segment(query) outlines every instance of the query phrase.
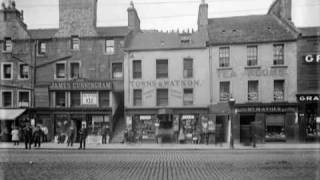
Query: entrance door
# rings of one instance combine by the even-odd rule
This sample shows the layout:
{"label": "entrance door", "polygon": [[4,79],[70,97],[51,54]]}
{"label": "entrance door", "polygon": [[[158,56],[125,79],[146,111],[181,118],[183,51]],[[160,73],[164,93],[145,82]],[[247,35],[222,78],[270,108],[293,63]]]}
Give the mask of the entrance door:
{"label": "entrance door", "polygon": [[219,143],[226,142],[227,123],[228,121],[227,117],[229,116],[216,116],[216,142]]}
{"label": "entrance door", "polygon": [[253,115],[240,115],[240,143],[246,143],[244,144],[248,145],[252,142],[251,127],[251,123],[255,120],[255,116]]}
{"label": "entrance door", "polygon": [[162,143],[170,143],[174,141],[173,136],[173,126],[172,115],[168,114],[163,114],[165,115],[158,115],[159,123],[160,121],[159,128],[159,137],[161,137]]}

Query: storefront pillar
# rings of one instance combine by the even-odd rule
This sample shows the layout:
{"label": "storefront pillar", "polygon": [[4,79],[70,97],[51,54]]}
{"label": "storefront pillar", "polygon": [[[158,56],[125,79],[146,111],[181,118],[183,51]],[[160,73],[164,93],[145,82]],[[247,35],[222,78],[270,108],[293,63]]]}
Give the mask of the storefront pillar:
{"label": "storefront pillar", "polygon": [[[240,142],[240,115],[239,113],[235,113],[234,115],[233,122],[233,134],[234,142],[235,144],[239,144]],[[230,119],[230,116],[229,117]]]}

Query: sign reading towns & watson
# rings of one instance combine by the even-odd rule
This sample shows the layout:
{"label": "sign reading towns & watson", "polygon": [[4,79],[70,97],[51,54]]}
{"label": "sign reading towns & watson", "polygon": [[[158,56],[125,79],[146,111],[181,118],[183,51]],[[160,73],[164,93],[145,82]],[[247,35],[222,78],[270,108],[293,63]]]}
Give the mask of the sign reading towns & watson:
{"label": "sign reading towns & watson", "polygon": [[112,83],[109,81],[54,81],[56,82],[52,82],[49,88],[51,90],[111,90],[112,88]]}

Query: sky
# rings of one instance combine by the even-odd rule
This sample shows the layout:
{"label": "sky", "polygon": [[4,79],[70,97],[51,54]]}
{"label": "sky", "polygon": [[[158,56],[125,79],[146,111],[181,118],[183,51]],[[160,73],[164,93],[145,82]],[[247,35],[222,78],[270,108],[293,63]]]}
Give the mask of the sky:
{"label": "sky", "polygon": [[[135,8],[136,8],[141,21],[141,29],[176,30],[196,29],[197,23],[198,7],[202,0],[133,0]],[[16,0],[17,8],[24,11],[24,17],[29,29],[42,28],[58,28],[59,22],[59,15],[58,4],[59,0]],[[209,6],[209,18],[222,17],[239,16],[255,14],[265,14],[274,0],[206,0]],[[127,9],[130,3],[130,0],[98,0],[97,25],[100,26],[127,26]],[[315,26],[320,26],[320,0],[292,0],[292,16],[294,24],[298,27]]]}

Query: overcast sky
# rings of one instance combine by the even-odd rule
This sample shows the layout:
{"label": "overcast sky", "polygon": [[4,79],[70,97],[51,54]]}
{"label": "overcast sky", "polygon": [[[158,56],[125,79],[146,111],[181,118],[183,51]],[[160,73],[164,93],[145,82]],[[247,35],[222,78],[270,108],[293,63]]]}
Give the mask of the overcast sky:
{"label": "overcast sky", "polygon": [[[198,9],[201,0],[134,0],[134,5],[138,12],[141,22],[142,29],[154,29],[163,30],[196,28]],[[58,4],[59,0],[16,0],[17,8],[24,10],[24,17],[29,29],[30,28],[58,28],[59,13],[58,8]],[[274,0],[205,0],[209,5],[209,18],[236,16],[254,14],[265,14]],[[98,26],[123,26],[127,25],[127,9],[129,6],[130,0],[98,0]],[[299,27],[306,26],[320,26],[320,0],[292,0],[292,15],[295,25]]]}

